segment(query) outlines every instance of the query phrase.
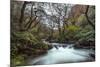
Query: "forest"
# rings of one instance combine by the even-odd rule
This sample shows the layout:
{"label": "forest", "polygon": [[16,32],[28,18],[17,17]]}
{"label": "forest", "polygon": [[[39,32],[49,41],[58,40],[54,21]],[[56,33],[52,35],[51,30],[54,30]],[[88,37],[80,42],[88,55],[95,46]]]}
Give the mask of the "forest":
{"label": "forest", "polygon": [[[50,50],[54,47],[59,50],[59,48],[60,47],[64,47],[62,49],[69,45],[73,45],[68,48],[74,47],[74,50],[77,50],[76,49],[81,51],[82,49],[87,50],[92,50],[88,57],[90,58],[91,57],[93,59],[85,60],[86,61],[94,61],[95,59],[95,6],[93,5],[86,5],[74,4],[54,3],[40,2],[22,1],[12,1],[11,4],[11,34],[10,32],[11,38],[11,65],[12,67],[26,65],[33,65],[42,64],[46,64],[45,62],[43,63],[37,62],[39,63],[34,63],[30,64],[28,63],[30,60],[46,54]],[[57,63],[66,63],[63,59],[62,61],[64,62],[54,62]],[[51,63],[46,63],[49,64],[53,64],[53,62]],[[57,44],[59,44],[59,47],[58,48]],[[56,43],[56,45],[54,45],[52,44]],[[68,52],[67,50],[63,52]],[[55,59],[54,57],[53,61]],[[61,57],[60,54],[59,56]],[[43,61],[45,61],[44,59]],[[76,58],[76,55],[75,56]]]}

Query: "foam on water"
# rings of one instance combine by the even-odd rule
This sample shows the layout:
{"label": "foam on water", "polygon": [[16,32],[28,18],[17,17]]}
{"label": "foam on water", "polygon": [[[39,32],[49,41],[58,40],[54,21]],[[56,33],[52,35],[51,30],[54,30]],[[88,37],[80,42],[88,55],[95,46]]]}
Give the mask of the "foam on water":
{"label": "foam on water", "polygon": [[50,50],[49,50],[47,54],[43,56],[37,58],[31,61],[30,64],[49,64],[62,63],[76,62],[79,62],[89,60],[91,59],[89,55],[89,51],[85,50],[76,50],[72,47],[68,47],[64,48],[62,47],[58,47],[58,49],[54,47]]}

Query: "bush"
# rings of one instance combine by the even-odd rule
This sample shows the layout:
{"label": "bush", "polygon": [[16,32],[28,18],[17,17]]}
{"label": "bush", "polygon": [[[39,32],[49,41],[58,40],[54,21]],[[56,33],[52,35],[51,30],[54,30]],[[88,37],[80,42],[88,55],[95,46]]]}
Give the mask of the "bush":
{"label": "bush", "polygon": [[80,29],[80,27],[73,25],[71,25],[67,27],[66,30],[67,30],[66,34],[66,38],[70,40],[75,40],[74,36],[77,34]]}

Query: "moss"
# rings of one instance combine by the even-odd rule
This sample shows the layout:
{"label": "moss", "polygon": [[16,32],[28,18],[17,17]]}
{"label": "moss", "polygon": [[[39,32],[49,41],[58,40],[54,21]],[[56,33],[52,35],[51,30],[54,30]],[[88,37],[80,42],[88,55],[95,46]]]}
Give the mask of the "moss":
{"label": "moss", "polygon": [[80,15],[78,18],[78,22],[84,23],[82,22],[87,22],[87,20],[84,14]]}
{"label": "moss", "polygon": [[41,39],[37,36],[33,34],[30,32],[14,32],[12,36],[11,34],[11,48],[12,46],[11,51],[11,59],[12,57],[11,64],[14,65],[21,65],[25,64],[25,60],[26,62],[25,57],[26,59],[29,58],[29,56],[34,56],[32,57],[37,56],[43,53],[45,53],[48,49],[48,45],[43,43]]}
{"label": "moss", "polygon": [[74,32],[79,30],[81,28],[79,26],[71,25],[66,28],[68,31]]}
{"label": "moss", "polygon": [[14,32],[14,36],[15,35],[17,39],[21,39],[26,40],[32,42],[38,42],[37,38],[35,36],[28,32]]}
{"label": "moss", "polygon": [[25,63],[24,57],[21,55],[17,56],[16,57],[11,59],[11,63],[13,67],[14,66],[21,65]]}

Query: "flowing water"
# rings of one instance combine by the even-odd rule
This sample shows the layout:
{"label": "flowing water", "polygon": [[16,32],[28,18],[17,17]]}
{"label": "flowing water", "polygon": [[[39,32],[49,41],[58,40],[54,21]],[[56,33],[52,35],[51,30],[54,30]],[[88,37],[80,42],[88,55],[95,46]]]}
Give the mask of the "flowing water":
{"label": "flowing water", "polygon": [[94,51],[93,50],[87,49],[74,49],[73,45],[72,47],[73,43],[71,46],[71,44],[69,45],[67,44],[68,45],[64,47],[60,45],[67,45],[65,44],[53,43],[52,42],[53,48],[49,50],[48,51],[45,55],[38,57],[34,59],[31,59],[30,63],[29,61],[29,64],[36,65],[53,64],[64,63],[69,63],[80,62],[89,61],[93,61],[94,59],[90,56],[91,52],[93,55]]}

